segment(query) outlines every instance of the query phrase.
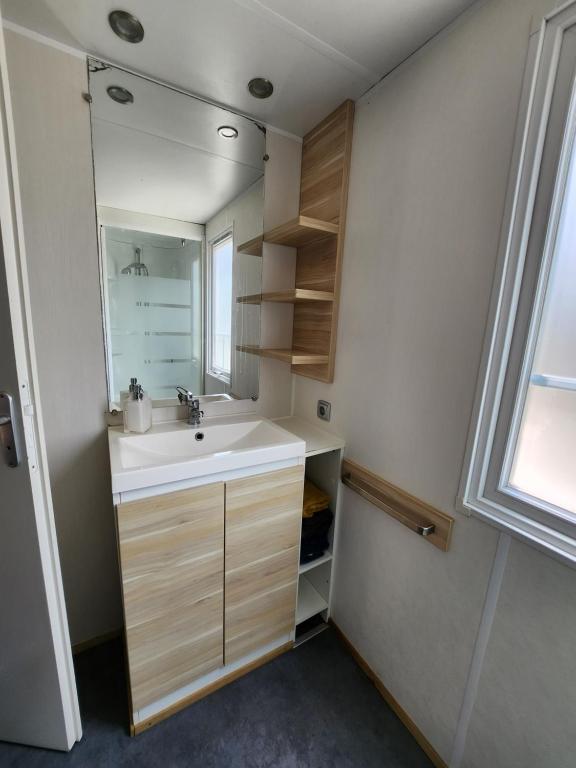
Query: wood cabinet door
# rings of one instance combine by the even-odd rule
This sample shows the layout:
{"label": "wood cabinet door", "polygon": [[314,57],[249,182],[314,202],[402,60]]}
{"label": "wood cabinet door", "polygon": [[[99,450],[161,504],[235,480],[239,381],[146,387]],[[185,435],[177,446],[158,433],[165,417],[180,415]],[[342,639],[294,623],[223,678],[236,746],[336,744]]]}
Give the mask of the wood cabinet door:
{"label": "wood cabinet door", "polygon": [[130,682],[133,710],[138,710],[223,665],[224,509],[224,483],[218,483],[121,504],[116,507]]}
{"label": "wood cabinet door", "polygon": [[303,496],[304,466],[296,467],[233,481],[226,484],[225,583],[225,664],[231,663],[292,631],[295,623],[295,615]]}

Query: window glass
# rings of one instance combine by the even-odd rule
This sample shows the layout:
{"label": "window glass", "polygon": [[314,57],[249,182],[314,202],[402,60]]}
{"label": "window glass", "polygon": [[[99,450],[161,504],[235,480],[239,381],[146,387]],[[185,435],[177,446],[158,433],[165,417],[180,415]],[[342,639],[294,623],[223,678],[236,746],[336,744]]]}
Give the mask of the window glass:
{"label": "window glass", "polygon": [[232,236],[228,236],[212,245],[211,286],[211,367],[214,372],[229,377],[231,370],[232,285],[233,240]]}
{"label": "window glass", "polygon": [[539,499],[576,514],[576,164],[573,150],[553,257],[539,329],[537,334],[532,366],[509,482],[515,488]]}

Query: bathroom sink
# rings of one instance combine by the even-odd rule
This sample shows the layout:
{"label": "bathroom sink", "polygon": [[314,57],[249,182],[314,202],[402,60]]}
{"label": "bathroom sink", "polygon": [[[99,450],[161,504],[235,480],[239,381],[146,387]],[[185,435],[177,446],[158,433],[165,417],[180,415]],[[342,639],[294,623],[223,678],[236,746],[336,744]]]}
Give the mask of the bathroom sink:
{"label": "bathroom sink", "polygon": [[109,442],[112,477],[112,491],[116,493],[246,468],[259,464],[303,457],[306,443],[269,420],[255,416],[209,417],[198,427],[193,427],[182,421],[155,424],[150,431],[144,434],[127,434],[119,427],[109,428]]}

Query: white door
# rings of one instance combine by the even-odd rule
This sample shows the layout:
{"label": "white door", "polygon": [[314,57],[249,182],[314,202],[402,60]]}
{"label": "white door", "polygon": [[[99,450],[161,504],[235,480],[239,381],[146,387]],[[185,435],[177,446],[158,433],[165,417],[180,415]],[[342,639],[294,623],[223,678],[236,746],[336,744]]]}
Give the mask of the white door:
{"label": "white door", "polygon": [[[9,104],[4,43],[0,18],[0,440],[0,739],[68,751],[82,735],[54,525],[34,356],[33,337],[27,309],[27,283],[22,253],[18,244],[17,214],[18,206],[16,175],[10,161],[11,114]],[[8,394],[14,400],[11,414]]]}

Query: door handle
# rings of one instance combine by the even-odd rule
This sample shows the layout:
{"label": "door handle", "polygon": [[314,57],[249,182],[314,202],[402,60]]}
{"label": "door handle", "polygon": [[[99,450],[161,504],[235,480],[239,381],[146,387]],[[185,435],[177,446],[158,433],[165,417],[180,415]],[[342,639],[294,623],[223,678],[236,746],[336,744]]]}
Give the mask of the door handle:
{"label": "door handle", "polygon": [[6,392],[0,392],[0,448],[4,461],[8,467],[15,468],[19,465],[20,461],[17,441],[14,426],[15,416],[14,405],[14,401],[11,395]]}

